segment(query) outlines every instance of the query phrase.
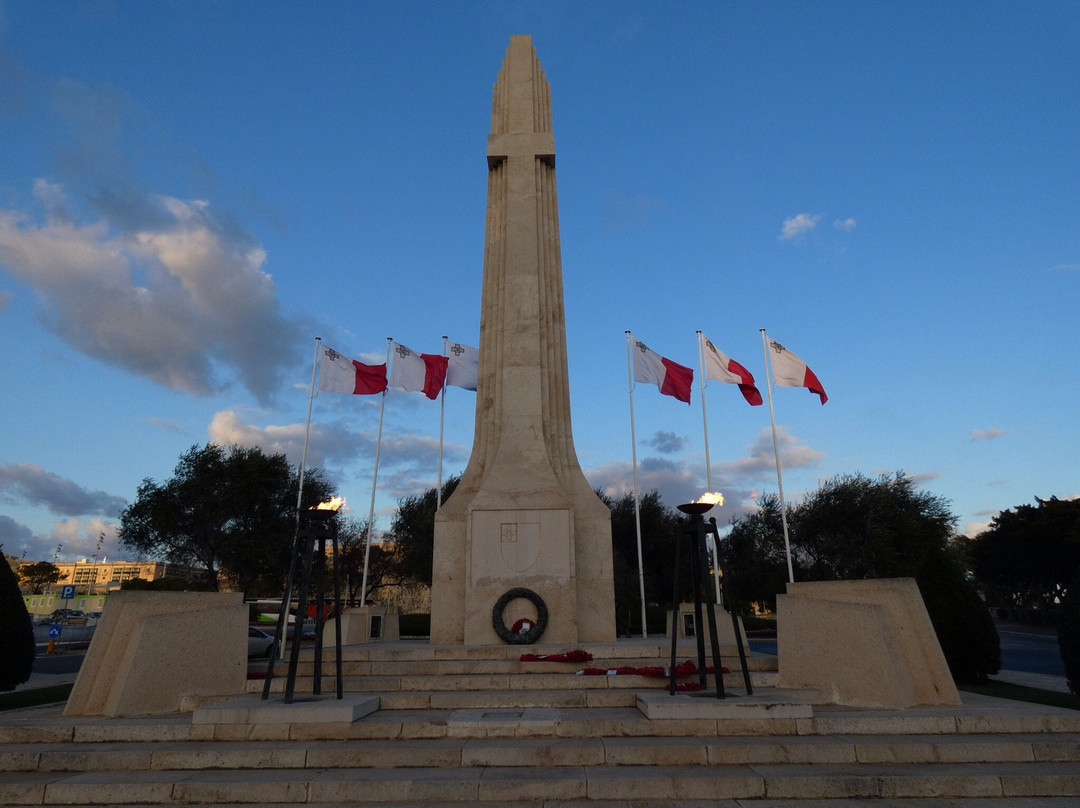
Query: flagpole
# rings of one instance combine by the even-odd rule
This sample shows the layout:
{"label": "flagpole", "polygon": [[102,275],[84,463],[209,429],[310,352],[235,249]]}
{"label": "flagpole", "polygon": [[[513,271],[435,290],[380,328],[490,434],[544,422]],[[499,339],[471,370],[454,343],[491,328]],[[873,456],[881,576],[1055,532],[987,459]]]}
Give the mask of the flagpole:
{"label": "flagpole", "polygon": [[[361,606],[365,606],[367,602],[367,586],[371,546],[374,536],[374,527],[373,523],[377,481],[381,443],[383,420],[387,391],[385,387],[381,395],[380,410],[374,464],[372,487],[369,508],[363,573],[361,591]],[[387,337],[386,363],[389,368],[392,337]]]}
{"label": "flagpole", "polygon": [[634,424],[633,389],[634,385],[632,356],[631,351],[631,331],[625,331],[627,343],[630,418],[632,449],[633,475],[633,489],[635,516],[636,542],[642,625],[642,637],[647,639],[647,627],[641,534],[637,470],[635,429]]}
{"label": "flagpole", "polygon": [[[711,463],[705,399],[706,375],[704,356],[703,335],[702,330],[697,330],[699,363],[701,401],[702,405],[703,426],[707,483],[707,491],[713,493],[713,488],[711,474]],[[706,532],[706,543],[712,543],[713,549],[712,553],[716,602],[721,604],[720,572],[718,548],[710,533]]]}
{"label": "flagpole", "polygon": [[[299,481],[293,542],[293,551],[290,556],[290,564],[279,612],[278,627],[282,626],[290,607],[292,586],[297,558],[299,552],[300,512],[305,477],[306,459],[308,449],[313,398],[315,394],[316,375],[319,363],[321,337],[316,336],[315,341],[315,350],[307,411],[305,435],[298,476]],[[277,654],[279,658],[284,659],[286,637],[275,635],[277,643]],[[263,693],[263,699],[267,698],[268,690]]]}
{"label": "flagpole", "polygon": [[299,480],[297,504],[297,524],[299,524],[299,514],[305,477],[306,459],[308,450],[310,429],[313,398],[315,394],[316,373],[318,368],[319,352],[322,337],[315,337],[315,352],[312,371],[307,412],[305,435],[299,471]]}
{"label": "flagpole", "polygon": [[[439,441],[438,464],[437,501],[437,510],[441,509],[441,496],[443,464],[444,428],[445,398],[447,388],[446,375],[445,373],[440,398],[440,422]],[[443,334],[443,356],[447,358],[448,336]]]}
{"label": "flagpole", "polygon": [[765,366],[774,454],[778,483],[782,524],[788,573],[789,583],[793,583],[794,579],[788,527],[786,516],[786,506],[783,488],[780,458],[778,448],[773,399],[773,380],[768,351],[768,344],[765,329],[761,327],[761,332]]}

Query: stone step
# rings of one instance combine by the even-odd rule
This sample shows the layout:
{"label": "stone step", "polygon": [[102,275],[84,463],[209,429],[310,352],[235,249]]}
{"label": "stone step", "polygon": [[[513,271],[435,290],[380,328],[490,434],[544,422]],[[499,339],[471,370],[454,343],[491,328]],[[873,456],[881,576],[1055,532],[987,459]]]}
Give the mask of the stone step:
{"label": "stone step", "polygon": [[[460,659],[440,661],[433,660],[377,659],[349,659],[343,655],[342,667],[344,676],[392,675],[397,676],[505,675],[574,675],[585,668],[612,669],[652,666],[665,667],[670,664],[670,660],[643,659],[630,657],[601,659],[582,662],[524,662],[517,660],[480,660]],[[749,671],[777,671],[777,658],[769,655],[754,655],[746,657]],[[307,676],[312,675],[314,668],[313,657],[309,654],[301,658],[297,673]],[[329,654],[324,654],[322,668],[324,676],[335,674],[336,666],[331,648]],[[722,665],[734,672],[741,672],[739,657],[722,656]],[[275,677],[287,668],[287,661],[277,661],[275,665]],[[677,658],[679,662],[697,658],[683,655]]]}
{"label": "stone step", "polygon": [[[571,675],[559,673],[536,673],[538,674],[397,676],[343,676],[343,691],[352,693],[361,692],[387,693],[392,692],[481,692],[493,694],[516,691],[531,691],[660,690],[667,688],[668,678],[633,675]],[[755,671],[751,675],[751,683],[756,688],[776,687],[777,679],[776,673]],[[741,673],[724,674],[725,689],[745,691]],[[297,675],[294,692],[312,693],[313,676]],[[285,692],[286,671],[276,670],[270,692]],[[336,677],[331,673],[325,673],[321,680],[322,693],[336,692]],[[247,692],[262,692],[264,679],[250,679],[247,686]],[[678,684],[696,684],[699,680],[697,674],[677,679]],[[715,688],[713,675],[706,675],[706,691]]]}
{"label": "stone step", "polygon": [[112,743],[12,744],[0,750],[0,772],[65,772],[236,769],[440,768],[569,766],[694,766],[788,764],[885,764],[1064,762],[1080,763],[1080,734],[1051,736],[1026,734],[982,736],[876,736],[851,738],[807,736],[661,737],[557,738],[431,738],[331,741],[198,741],[145,744]]}
{"label": "stone step", "polygon": [[0,772],[0,803],[7,805],[94,805],[128,803],[207,805],[216,803],[249,804],[293,803],[352,804],[435,801],[456,804],[480,803],[639,800],[738,800],[963,798],[1080,797],[1080,768],[1074,763],[994,763],[952,764],[776,764],[668,766],[479,766],[455,768],[369,768],[158,770],[91,772]]}

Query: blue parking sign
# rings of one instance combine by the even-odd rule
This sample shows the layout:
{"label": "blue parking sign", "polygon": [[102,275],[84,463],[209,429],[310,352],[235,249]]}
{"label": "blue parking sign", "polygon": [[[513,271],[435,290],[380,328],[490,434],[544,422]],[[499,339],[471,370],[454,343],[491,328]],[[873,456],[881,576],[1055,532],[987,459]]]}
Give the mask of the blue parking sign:
{"label": "blue parking sign", "polygon": [[75,585],[63,585],[61,592],[61,600],[69,600],[75,598]]}
{"label": "blue parking sign", "polygon": [[49,629],[48,633],[49,639],[56,639],[60,637],[62,629],[60,625],[52,624]]}

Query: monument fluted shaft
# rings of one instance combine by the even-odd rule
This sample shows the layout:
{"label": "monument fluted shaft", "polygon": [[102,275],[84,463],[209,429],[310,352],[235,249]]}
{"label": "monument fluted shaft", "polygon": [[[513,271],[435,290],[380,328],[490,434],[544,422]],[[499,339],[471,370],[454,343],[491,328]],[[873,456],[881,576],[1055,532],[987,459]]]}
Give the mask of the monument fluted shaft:
{"label": "monument fluted shaft", "polygon": [[550,90],[528,36],[514,36],[494,87],[491,135],[488,139],[488,184],[475,433],[471,457],[458,488],[436,517],[432,599],[432,643],[480,645],[501,642],[492,625],[492,607],[504,593],[519,586],[537,593],[549,609],[549,623],[541,642],[614,641],[614,616],[610,513],[588,485],[578,462],[572,438]]}

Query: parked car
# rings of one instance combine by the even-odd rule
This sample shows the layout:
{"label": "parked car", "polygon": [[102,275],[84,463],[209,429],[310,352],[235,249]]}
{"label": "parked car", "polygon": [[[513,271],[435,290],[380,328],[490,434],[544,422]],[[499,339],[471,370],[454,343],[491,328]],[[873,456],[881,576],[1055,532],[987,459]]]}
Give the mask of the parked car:
{"label": "parked car", "polygon": [[80,610],[68,609],[56,609],[49,615],[41,619],[39,623],[48,624],[66,624],[70,622],[79,622],[84,624],[87,617],[86,613]]}
{"label": "parked car", "polygon": [[260,629],[249,626],[248,643],[248,657],[269,657],[273,654],[274,644],[274,636]]}

